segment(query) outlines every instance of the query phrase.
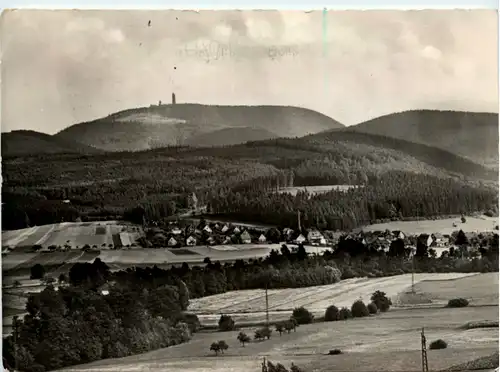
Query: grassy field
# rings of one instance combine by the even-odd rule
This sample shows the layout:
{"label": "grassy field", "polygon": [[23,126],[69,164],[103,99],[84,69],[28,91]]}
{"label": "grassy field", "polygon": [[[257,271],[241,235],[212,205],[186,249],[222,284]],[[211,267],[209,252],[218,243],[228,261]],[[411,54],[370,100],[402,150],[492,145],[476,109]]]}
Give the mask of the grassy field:
{"label": "grassy field", "polygon": [[[411,287],[411,274],[406,274],[391,277],[377,278],[356,278],[346,280],[330,285],[303,288],[281,289],[268,290],[269,311],[271,321],[287,320],[295,307],[304,306],[318,317],[323,315],[327,307],[333,304],[338,307],[351,306],[353,302],[360,298],[368,304],[371,294],[377,290],[382,290],[391,298],[396,299]],[[265,317],[265,290],[246,290],[229,292],[222,294],[190,300],[189,311],[198,314],[201,324],[207,326],[216,326],[221,313],[231,315],[237,323],[252,324],[264,321]],[[493,280],[494,275],[498,284],[498,274],[466,274],[454,273],[424,274],[416,273],[415,282],[424,285],[448,288],[453,285],[461,288],[461,294],[475,295],[481,297],[494,296],[497,287]],[[469,290],[469,282],[461,282],[463,280],[477,277],[476,282],[482,282],[482,289],[480,293],[475,292],[479,285]],[[453,295],[447,297],[443,290],[442,301],[435,301],[435,305],[443,306]],[[496,301],[488,304],[498,304],[498,296]]]}
{"label": "grassy field", "polygon": [[[466,223],[462,223],[460,218],[455,218],[432,220],[410,221],[396,221],[385,223],[369,225],[362,228],[363,231],[384,231],[387,229],[391,231],[402,231],[407,234],[435,233],[448,234],[461,229],[465,232],[477,232],[498,231],[494,229],[499,223],[499,219],[485,216],[479,217],[466,217]],[[456,227],[452,226],[455,222]]]}
{"label": "grassy field", "polygon": [[[428,341],[442,338],[448,342],[449,348],[445,350],[428,351],[429,369],[434,371],[494,353],[498,348],[498,329],[486,329],[466,331],[458,329],[460,325],[475,319],[498,319],[498,307],[482,307],[478,308],[446,309],[392,310],[387,313],[368,318],[328,323],[318,323],[301,326],[294,332],[280,336],[274,333],[269,341],[253,342],[241,348],[236,339],[238,331],[226,332],[198,333],[189,343],[134,356],[118,359],[101,361],[85,365],[64,369],[64,371],[184,371],[197,372],[228,371],[255,372],[260,371],[260,362],[264,356],[275,363],[280,362],[289,367],[292,362],[308,371],[421,371],[420,346],[420,328],[425,327]],[[210,344],[218,340],[225,340],[230,347],[224,354],[216,357],[209,350]],[[328,351],[334,348],[340,348],[345,354],[337,356],[327,356]],[[254,328],[245,329],[248,335],[253,335]]]}
{"label": "grassy field", "polygon": [[[84,252],[80,250],[65,252],[46,252],[34,253],[12,252],[2,255],[2,271],[9,276],[21,277],[29,274],[29,270],[34,264],[39,263],[45,266],[52,266],[49,273],[61,273],[67,271],[75,262],[92,262],[97,257],[110,266],[112,270],[117,270],[135,265],[142,266],[147,265],[180,264],[184,262],[192,264],[202,264],[205,257],[209,257],[213,262],[217,260],[222,262],[233,261],[240,259],[253,259],[267,256],[272,249],[280,249],[281,244],[246,244],[244,245],[220,246],[200,246],[178,249],[163,248],[153,249],[147,249],[139,248],[135,249],[105,250],[98,252]],[[328,248],[307,246],[306,250],[311,253],[319,253]]]}
{"label": "grassy field", "polygon": [[121,244],[126,245],[134,241],[143,234],[142,229],[139,227],[114,221],[101,222],[87,222],[65,223],[37,226],[25,229],[8,231],[2,232],[2,246],[11,248],[17,251],[30,249],[35,245],[40,245],[43,247],[47,247],[51,245],[62,246],[68,244],[73,248],[80,248],[87,244],[91,246],[96,245],[101,248],[104,245],[117,244],[117,239],[126,240]]}

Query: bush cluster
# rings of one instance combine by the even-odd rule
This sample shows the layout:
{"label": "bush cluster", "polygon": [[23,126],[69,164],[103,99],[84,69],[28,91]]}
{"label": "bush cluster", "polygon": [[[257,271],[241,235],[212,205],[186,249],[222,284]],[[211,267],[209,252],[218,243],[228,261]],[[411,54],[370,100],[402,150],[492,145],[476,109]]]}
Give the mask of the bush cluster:
{"label": "bush cluster", "polygon": [[457,308],[466,307],[469,305],[469,301],[467,299],[461,298],[456,298],[448,301],[447,307],[452,308]]}

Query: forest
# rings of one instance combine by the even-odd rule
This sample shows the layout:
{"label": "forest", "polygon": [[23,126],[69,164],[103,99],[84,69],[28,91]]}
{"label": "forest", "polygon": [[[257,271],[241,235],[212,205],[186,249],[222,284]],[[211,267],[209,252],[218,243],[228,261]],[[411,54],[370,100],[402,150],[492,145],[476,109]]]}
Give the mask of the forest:
{"label": "forest", "polygon": [[[5,158],[2,173],[4,183],[2,212],[6,218],[2,219],[3,229],[14,229],[56,222],[95,219],[123,218],[140,209],[144,209],[146,221],[175,216],[189,209],[189,200],[194,192],[200,206],[207,206],[210,213],[280,225],[291,223],[293,213],[300,209],[306,219],[306,226],[316,225],[333,229],[348,229],[370,221],[387,218],[426,217],[491,209],[497,212],[497,175],[476,164],[448,153],[429,158],[418,144],[408,155],[397,146],[380,147],[372,137],[361,134],[356,143],[351,137],[337,141],[314,137],[263,141],[216,148],[204,148],[174,147],[133,153],[129,152],[88,155],[43,155]],[[354,185],[363,186],[346,193],[332,192],[318,196],[278,194],[277,190],[285,186]],[[384,140],[379,142],[387,146],[393,141]]]}

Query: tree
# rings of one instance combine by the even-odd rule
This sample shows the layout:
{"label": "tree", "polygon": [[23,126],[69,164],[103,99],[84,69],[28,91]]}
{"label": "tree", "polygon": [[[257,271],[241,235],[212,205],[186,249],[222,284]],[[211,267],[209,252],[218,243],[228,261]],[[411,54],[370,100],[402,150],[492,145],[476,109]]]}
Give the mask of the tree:
{"label": "tree", "polygon": [[281,322],[277,323],[276,323],[275,327],[276,331],[280,334],[280,338],[285,329],[284,324]]}
{"label": "tree", "polygon": [[381,312],[387,312],[392,304],[392,303],[391,299],[386,296],[385,292],[379,291],[377,291],[372,294],[371,299],[371,300],[377,307]]}
{"label": "tree", "polygon": [[362,300],[358,300],[353,303],[353,304],[351,308],[351,312],[353,317],[365,317],[369,315],[369,311],[367,307]]}
{"label": "tree", "polygon": [[224,354],[224,351],[228,349],[228,345],[227,344],[224,340],[219,340],[221,341],[218,341],[219,350]]}
{"label": "tree", "polygon": [[245,333],[241,331],[238,335],[237,338],[237,340],[241,343],[243,347],[245,347],[245,343],[249,343],[250,341],[250,337]]}
{"label": "tree", "polygon": [[300,308],[295,308],[293,311],[292,316],[297,322],[297,324],[307,324],[312,323],[314,318],[313,314],[303,307],[298,307]]}
{"label": "tree", "polygon": [[30,272],[31,270],[30,279],[42,279],[45,275],[45,268],[40,264],[35,264],[35,265],[31,267]]}
{"label": "tree", "polygon": [[339,320],[339,310],[336,306],[332,305],[330,305],[325,312],[325,321],[335,321]]}
{"label": "tree", "polygon": [[213,342],[210,347],[210,350],[215,352],[216,356],[221,351],[220,346],[218,342]]}
{"label": "tree", "polygon": [[465,246],[469,245],[469,241],[463,230],[459,230],[455,240],[455,244],[458,246]]}
{"label": "tree", "polygon": [[235,323],[231,316],[227,315],[221,315],[218,325],[219,325],[219,330],[224,331],[231,331],[234,329],[235,325]]}

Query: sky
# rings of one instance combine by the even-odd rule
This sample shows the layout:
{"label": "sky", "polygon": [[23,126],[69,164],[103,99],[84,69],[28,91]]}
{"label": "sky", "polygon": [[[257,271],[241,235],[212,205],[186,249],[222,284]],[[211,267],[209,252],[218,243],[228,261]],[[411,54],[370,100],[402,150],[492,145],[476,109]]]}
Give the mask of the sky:
{"label": "sky", "polygon": [[17,10],[3,13],[0,25],[1,49],[1,124],[2,132],[27,129],[53,134],[75,123],[96,119],[121,110],[170,101],[172,92],[176,94],[177,102],[229,105],[284,105],[305,107],[325,114],[348,126],[385,114],[412,109],[437,109],[498,112],[498,17],[495,10],[357,11],[159,11]]}

